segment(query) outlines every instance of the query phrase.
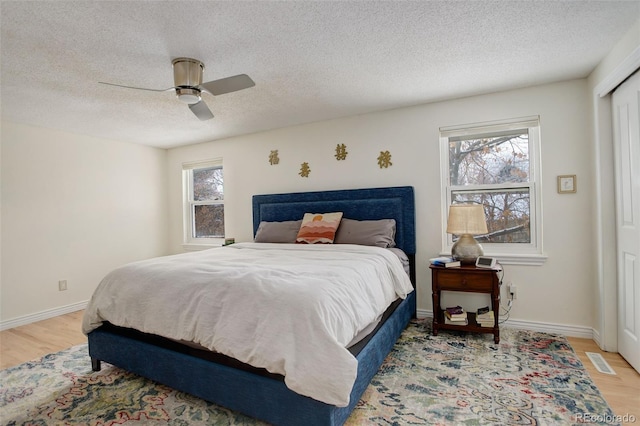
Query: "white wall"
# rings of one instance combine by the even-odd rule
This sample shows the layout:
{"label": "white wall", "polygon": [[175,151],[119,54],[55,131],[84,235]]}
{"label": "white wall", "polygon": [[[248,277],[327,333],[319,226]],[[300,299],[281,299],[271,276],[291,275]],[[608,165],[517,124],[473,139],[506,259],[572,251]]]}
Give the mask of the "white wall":
{"label": "white wall", "polygon": [[[507,266],[504,281],[513,281],[520,289],[511,316],[525,325],[529,322],[555,324],[589,331],[594,325],[594,277],[590,205],[593,194],[592,178],[593,153],[590,142],[588,105],[589,99],[586,79],[566,82],[382,112],[270,131],[202,144],[170,149],[168,156],[168,179],[170,215],[170,243],[172,252],[182,252],[181,162],[223,157],[225,175],[226,233],[238,241],[249,241],[252,237],[251,195],[264,193],[406,185],[414,185],[416,193],[418,309],[431,311],[431,281],[427,260],[441,250],[440,226],[441,220],[438,127],[534,115],[540,115],[542,144],[544,247],[549,260],[542,266]],[[578,193],[561,195],[556,193],[556,175],[575,173],[578,177]],[[383,150],[391,151],[393,166],[387,169],[380,169],[375,160]],[[345,143],[349,154],[346,161],[337,161],[334,156],[336,144]],[[311,172],[308,178],[298,176],[300,164],[305,161],[310,163]],[[268,161],[270,150],[279,150],[280,164],[271,167]]]}
{"label": "white wall", "polygon": [[[1,138],[1,180],[2,184],[1,203],[1,305],[0,320],[5,325],[67,306],[80,306],[88,300],[102,277],[110,270],[126,262],[168,254],[168,221],[166,187],[166,151],[142,146],[93,138],[2,121]],[[68,280],[68,291],[58,291],[58,280]]]}
{"label": "white wall", "polygon": [[[441,220],[438,127],[532,115],[541,115],[543,187],[544,247],[549,259],[543,266],[506,266],[505,280],[519,285],[519,296],[510,315],[522,327],[529,323],[558,325],[585,331],[597,326],[594,314],[597,301],[593,243],[594,218],[589,214],[594,193],[593,150],[590,140],[589,93],[586,79],[566,82],[382,112],[276,130],[165,151],[123,143],[102,140],[4,122],[2,129],[2,213],[1,320],[5,323],[21,317],[86,301],[101,278],[112,268],[129,261],[182,251],[181,162],[224,157],[227,234],[242,242],[252,239],[251,195],[262,193],[405,185],[413,185],[416,190],[418,243],[417,266],[419,309],[431,312],[430,279],[427,259],[439,253]],[[556,194],[556,175],[578,174],[578,194]],[[380,170],[375,159],[385,149],[391,151],[393,166]],[[337,161],[334,156],[337,143],[346,143],[349,154],[346,161]],[[310,162],[311,172],[309,179],[298,176],[301,162]],[[280,164],[272,167],[268,161],[269,151],[279,149]],[[57,291],[57,281],[66,278],[70,288],[65,292]]]}

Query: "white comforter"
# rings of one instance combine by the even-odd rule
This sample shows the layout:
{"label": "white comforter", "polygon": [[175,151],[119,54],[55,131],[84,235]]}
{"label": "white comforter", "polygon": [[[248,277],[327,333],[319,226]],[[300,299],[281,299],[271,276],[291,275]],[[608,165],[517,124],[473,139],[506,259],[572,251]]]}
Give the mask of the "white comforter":
{"label": "white comforter", "polygon": [[376,247],[348,245],[319,245],[238,243],[230,246],[136,262],[114,270],[104,278],[96,290],[85,312],[82,331],[88,333],[101,325],[103,321],[174,339],[191,341],[249,364],[285,376],[285,383],[293,391],[336,406],[347,406],[357,371],[357,361],[345,347],[359,331],[378,318],[396,297],[405,298],[413,289],[398,257],[388,250]]}

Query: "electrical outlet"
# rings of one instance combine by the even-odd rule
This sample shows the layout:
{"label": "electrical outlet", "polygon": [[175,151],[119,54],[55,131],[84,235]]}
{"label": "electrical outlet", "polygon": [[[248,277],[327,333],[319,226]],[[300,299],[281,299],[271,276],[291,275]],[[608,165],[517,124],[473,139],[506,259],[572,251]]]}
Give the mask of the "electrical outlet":
{"label": "electrical outlet", "polygon": [[58,283],[59,291],[63,291],[67,290],[67,280],[60,280]]}
{"label": "electrical outlet", "polygon": [[511,300],[516,300],[517,298],[517,288],[515,284],[511,283],[510,283],[508,287],[509,291],[509,295]]}

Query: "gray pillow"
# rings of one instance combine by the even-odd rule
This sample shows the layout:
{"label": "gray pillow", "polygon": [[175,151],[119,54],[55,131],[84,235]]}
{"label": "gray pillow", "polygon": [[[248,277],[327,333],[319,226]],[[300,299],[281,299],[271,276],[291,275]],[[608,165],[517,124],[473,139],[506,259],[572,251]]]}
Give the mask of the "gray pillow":
{"label": "gray pillow", "polygon": [[395,247],[395,241],[396,223],[394,219],[368,220],[356,220],[343,218],[338,229],[334,240],[334,244],[353,244],[382,247],[384,248]]}
{"label": "gray pillow", "polygon": [[255,237],[254,242],[265,243],[295,243],[299,231],[303,220],[298,220],[296,221],[268,222],[262,221],[259,226]]}

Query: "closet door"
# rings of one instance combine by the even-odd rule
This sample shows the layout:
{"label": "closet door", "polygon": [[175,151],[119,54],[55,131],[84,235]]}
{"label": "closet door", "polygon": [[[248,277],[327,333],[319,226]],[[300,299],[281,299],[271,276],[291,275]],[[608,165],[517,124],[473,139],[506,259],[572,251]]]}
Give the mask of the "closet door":
{"label": "closet door", "polygon": [[618,352],[640,373],[640,107],[640,70],[633,75],[617,88],[612,96],[613,112],[616,207],[617,262],[618,280]]}

